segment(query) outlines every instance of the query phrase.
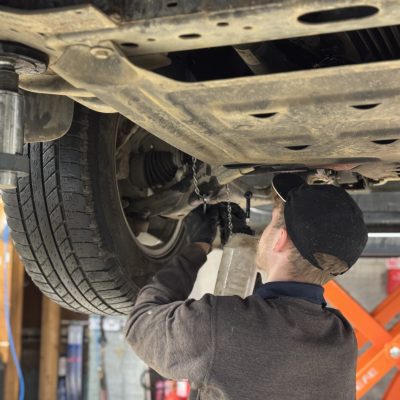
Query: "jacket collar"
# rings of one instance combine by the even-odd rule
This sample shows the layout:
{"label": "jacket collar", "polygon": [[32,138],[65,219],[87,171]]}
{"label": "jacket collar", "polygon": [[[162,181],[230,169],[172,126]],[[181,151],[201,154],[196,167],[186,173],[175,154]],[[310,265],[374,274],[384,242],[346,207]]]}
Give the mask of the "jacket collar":
{"label": "jacket collar", "polygon": [[282,296],[299,298],[320,305],[324,308],[327,304],[323,296],[324,291],[323,287],[319,285],[299,282],[287,281],[282,282],[271,282],[264,284],[258,288],[255,292],[255,294],[260,296],[265,299],[276,298]]}

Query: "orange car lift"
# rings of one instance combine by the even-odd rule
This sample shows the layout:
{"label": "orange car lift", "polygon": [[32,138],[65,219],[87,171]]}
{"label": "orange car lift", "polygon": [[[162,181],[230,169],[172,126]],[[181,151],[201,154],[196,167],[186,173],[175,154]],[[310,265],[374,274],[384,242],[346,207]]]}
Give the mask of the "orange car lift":
{"label": "orange car lift", "polygon": [[[325,296],[329,303],[341,311],[344,316],[349,320],[355,330],[359,350],[363,349],[367,344],[371,344],[369,348],[359,354],[357,366],[356,385],[357,399],[361,399],[366,393],[390,371],[394,368],[400,369],[400,322],[398,322],[389,330],[384,327],[393,320],[400,312],[400,286],[381,303],[376,307],[374,311],[370,314],[337,283],[331,280],[325,287]],[[397,372],[385,394],[382,400],[400,400],[400,372]]]}

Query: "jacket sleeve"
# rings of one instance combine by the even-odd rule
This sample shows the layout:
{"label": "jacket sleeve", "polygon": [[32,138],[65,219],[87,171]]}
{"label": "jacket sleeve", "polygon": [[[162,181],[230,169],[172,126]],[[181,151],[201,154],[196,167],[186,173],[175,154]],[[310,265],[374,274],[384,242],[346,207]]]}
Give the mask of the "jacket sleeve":
{"label": "jacket sleeve", "polygon": [[139,294],[135,305],[128,319],[125,331],[127,339],[137,355],[152,368],[165,377],[173,379],[188,379],[193,382],[202,382],[206,376],[214,353],[214,337],[213,330],[215,314],[215,297],[211,295],[206,295],[198,301],[187,299],[193,287],[199,269],[206,260],[206,256],[203,250],[194,245],[190,245],[184,252],[175,258],[171,264],[156,274],[151,283],[144,287]]}

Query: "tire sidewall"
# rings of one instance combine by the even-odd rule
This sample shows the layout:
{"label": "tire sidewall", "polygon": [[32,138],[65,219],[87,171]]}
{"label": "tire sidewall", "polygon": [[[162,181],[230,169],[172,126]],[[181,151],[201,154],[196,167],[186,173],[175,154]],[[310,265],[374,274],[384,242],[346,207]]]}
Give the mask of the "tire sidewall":
{"label": "tire sidewall", "polygon": [[138,287],[142,286],[179,251],[186,242],[184,231],[180,235],[176,243],[167,256],[158,259],[149,257],[141,248],[133,237],[132,232],[129,227],[122,208],[118,190],[118,183],[116,177],[116,165],[115,161],[116,145],[116,138],[120,116],[116,114],[104,114],[90,113],[89,118],[88,143],[88,155],[89,171],[92,183],[95,215],[103,240],[103,244],[110,253],[115,255],[121,267],[121,274],[125,275],[127,279],[133,280]]}

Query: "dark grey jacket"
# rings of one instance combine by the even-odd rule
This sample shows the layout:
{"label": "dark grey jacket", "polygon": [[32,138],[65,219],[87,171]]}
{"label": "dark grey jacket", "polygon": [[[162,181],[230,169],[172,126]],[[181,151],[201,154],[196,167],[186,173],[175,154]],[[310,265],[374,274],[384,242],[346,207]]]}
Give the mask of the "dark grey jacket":
{"label": "dark grey jacket", "polygon": [[355,375],[357,348],[352,328],[339,312],[301,298],[282,296],[266,299],[257,294],[246,298],[206,295],[200,300],[185,300],[191,291],[199,268],[206,260],[205,252],[192,244],[168,267],[159,272],[150,284],[142,289],[126,326],[127,339],[139,357],[163,376],[175,379],[188,378],[193,388],[199,388],[198,398],[204,400],[355,400]]}

